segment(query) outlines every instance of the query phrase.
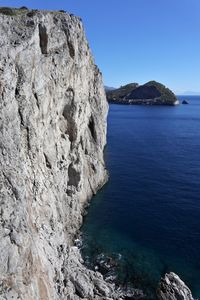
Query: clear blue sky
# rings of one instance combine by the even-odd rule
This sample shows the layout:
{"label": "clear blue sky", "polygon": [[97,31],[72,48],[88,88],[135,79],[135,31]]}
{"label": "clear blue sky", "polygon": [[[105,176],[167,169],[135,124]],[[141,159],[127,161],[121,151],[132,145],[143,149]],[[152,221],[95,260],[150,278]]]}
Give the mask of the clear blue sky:
{"label": "clear blue sky", "polygon": [[60,0],[37,0],[33,1],[27,0],[0,0],[0,6],[20,6],[25,5],[31,8],[50,9],[63,9],[78,15],[83,19],[88,39],[97,63],[103,73],[105,85],[116,87],[126,83],[133,82],[143,83],[152,79],[157,80],[172,88],[176,92],[189,91],[200,91],[200,0],[68,0],[64,1]]}

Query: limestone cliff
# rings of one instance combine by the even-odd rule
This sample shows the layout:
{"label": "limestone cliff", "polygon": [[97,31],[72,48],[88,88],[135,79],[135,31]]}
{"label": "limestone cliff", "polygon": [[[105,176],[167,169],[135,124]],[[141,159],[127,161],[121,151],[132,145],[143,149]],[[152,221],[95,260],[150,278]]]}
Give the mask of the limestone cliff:
{"label": "limestone cliff", "polygon": [[0,299],[63,299],[64,295],[74,300],[77,291],[76,280],[69,273],[69,249],[75,234],[81,223],[83,209],[88,200],[107,179],[103,156],[103,152],[106,140],[106,127],[107,105],[102,82],[101,74],[94,62],[84,32],[82,24],[79,18],[62,12],[46,12],[29,11],[10,16],[0,14],[0,119],[0,238]]}

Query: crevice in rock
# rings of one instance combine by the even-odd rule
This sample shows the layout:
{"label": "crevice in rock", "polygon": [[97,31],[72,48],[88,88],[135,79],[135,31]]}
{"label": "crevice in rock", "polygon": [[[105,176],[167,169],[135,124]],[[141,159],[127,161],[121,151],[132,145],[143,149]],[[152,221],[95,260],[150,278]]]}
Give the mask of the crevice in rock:
{"label": "crevice in rock", "polygon": [[72,127],[70,124],[67,134],[69,135],[69,139],[72,144],[74,142],[76,138],[76,134],[73,128],[73,124]]}
{"label": "crevice in rock", "polygon": [[12,244],[13,244],[17,245],[15,239],[13,235],[13,229],[11,228],[9,235],[9,236],[11,243]]}
{"label": "crevice in rock", "polygon": [[82,136],[81,135],[80,142],[82,150],[84,150],[84,145]]}
{"label": "crevice in rock", "polygon": [[67,42],[69,50],[69,51],[70,56],[73,60],[75,56],[75,50],[73,45],[71,41],[70,42],[68,38]]}
{"label": "crevice in rock", "polygon": [[57,289],[59,296],[61,293],[61,288],[59,280],[57,283]]}
{"label": "crevice in rock", "polygon": [[79,184],[81,178],[80,176],[80,172],[79,172],[74,168],[72,162],[69,166],[68,171],[68,184],[69,186],[73,186],[77,188]]}
{"label": "crevice in rock", "polygon": [[75,294],[80,298],[84,298],[84,296],[79,290],[75,284]]}
{"label": "crevice in rock", "polygon": [[91,163],[91,167],[94,172],[96,172],[96,169],[93,163]]}
{"label": "crevice in rock", "polygon": [[39,107],[40,105],[38,95],[36,91],[35,90],[35,84],[36,83],[32,82],[32,92],[34,97],[36,101],[36,104],[39,110]]}
{"label": "crevice in rock", "polygon": [[15,98],[17,98],[20,94],[20,90],[22,86],[24,80],[23,79],[25,75],[24,74],[23,68],[21,66],[20,68],[18,64],[16,64],[17,80],[15,91]]}
{"label": "crevice in rock", "polygon": [[75,50],[73,44],[70,39],[69,36],[70,36],[69,31],[69,29],[65,27],[63,27],[63,30],[65,34],[67,39],[67,43],[69,51],[70,56],[73,60],[75,56]]}
{"label": "crevice in rock", "polygon": [[44,153],[43,152],[44,155],[46,167],[49,169],[52,169],[52,166],[46,154]]}
{"label": "crevice in rock", "polygon": [[72,143],[76,140],[77,132],[76,124],[74,120],[73,119],[69,119],[67,125],[67,129],[65,133],[66,134],[69,136],[69,141]]}
{"label": "crevice in rock", "polygon": [[67,280],[65,279],[64,278],[63,283],[64,287],[67,287]]}
{"label": "crevice in rock", "polygon": [[70,115],[69,116],[70,105],[66,104],[68,105],[65,105],[63,111],[63,115],[66,120],[68,120]]}
{"label": "crevice in rock", "polygon": [[30,132],[28,127],[26,127],[27,135],[27,141],[28,151],[32,150],[31,149],[30,140]]}
{"label": "crevice in rock", "polygon": [[96,142],[97,139],[95,127],[95,123],[92,115],[89,120],[88,128],[89,128],[91,135],[95,142]]}
{"label": "crevice in rock", "polygon": [[36,104],[39,110],[39,100],[36,92],[34,92],[34,96],[36,100]]}
{"label": "crevice in rock", "polygon": [[19,91],[18,87],[16,87],[15,92],[15,97],[19,96]]}
{"label": "crevice in rock", "polygon": [[74,101],[75,93],[73,89],[74,88],[69,87],[66,91],[65,94],[65,96],[67,103],[64,107],[63,112],[63,116],[64,118],[67,122],[67,129],[65,133],[66,134],[68,134],[69,138],[69,139],[71,143],[75,141],[77,136],[77,128],[76,123],[74,119],[75,108]]}
{"label": "crevice in rock", "polygon": [[42,54],[46,54],[48,53],[47,50],[48,40],[48,36],[47,31],[45,26],[41,24],[39,24],[39,32],[40,46]]}
{"label": "crevice in rock", "polygon": [[71,101],[71,102],[74,101],[75,93],[74,89],[71,87],[69,87],[66,91],[65,95],[67,99]]}
{"label": "crevice in rock", "polygon": [[10,256],[8,256],[7,261],[7,273],[9,271],[10,267]]}
{"label": "crevice in rock", "polygon": [[22,113],[20,109],[21,108],[18,108],[18,112],[20,120],[20,124],[23,126],[24,126],[24,122]]}

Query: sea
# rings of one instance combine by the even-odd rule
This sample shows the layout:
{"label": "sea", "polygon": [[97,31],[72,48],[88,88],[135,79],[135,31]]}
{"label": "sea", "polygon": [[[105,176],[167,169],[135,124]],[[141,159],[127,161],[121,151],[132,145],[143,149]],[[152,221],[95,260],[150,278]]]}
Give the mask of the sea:
{"label": "sea", "polygon": [[87,265],[92,269],[98,269],[99,262],[107,261],[111,266],[111,270],[102,268],[105,276],[115,278],[116,283],[125,286],[132,286],[139,289],[143,289],[149,299],[156,300],[156,291],[161,276],[168,272],[176,272],[191,290],[195,299],[200,299],[200,96],[179,96],[179,101],[188,100],[189,105],[167,106],[156,106],[122,105],[113,104],[109,105],[107,144],[105,151],[106,164],[109,174],[109,181],[93,198],[87,212],[81,229],[83,245],[81,250]]}

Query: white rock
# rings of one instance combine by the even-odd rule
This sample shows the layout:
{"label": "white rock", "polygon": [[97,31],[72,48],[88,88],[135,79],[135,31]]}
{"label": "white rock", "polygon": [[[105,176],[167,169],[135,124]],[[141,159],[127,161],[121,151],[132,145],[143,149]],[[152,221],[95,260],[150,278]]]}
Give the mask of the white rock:
{"label": "white rock", "polygon": [[[80,299],[76,292],[77,286],[86,296],[93,297],[93,284],[86,287],[91,278],[76,270],[69,261],[69,247],[73,244],[74,237],[81,224],[84,207],[89,198],[102,186],[107,179],[107,174],[104,163],[103,152],[106,141],[106,119],[108,107],[103,87],[101,74],[94,63],[84,32],[82,24],[79,18],[65,13],[42,11],[32,15],[23,14],[12,17],[0,14],[0,129],[0,255],[0,299],[55,299]],[[71,282],[73,271],[76,276],[76,282]],[[79,270],[85,270],[83,266]]]}
{"label": "white rock", "polygon": [[172,272],[170,273],[165,275],[165,277],[161,279],[158,290],[158,293],[159,299],[164,300],[194,300],[192,296],[192,294],[190,290],[185,284],[179,277],[179,276]]}

